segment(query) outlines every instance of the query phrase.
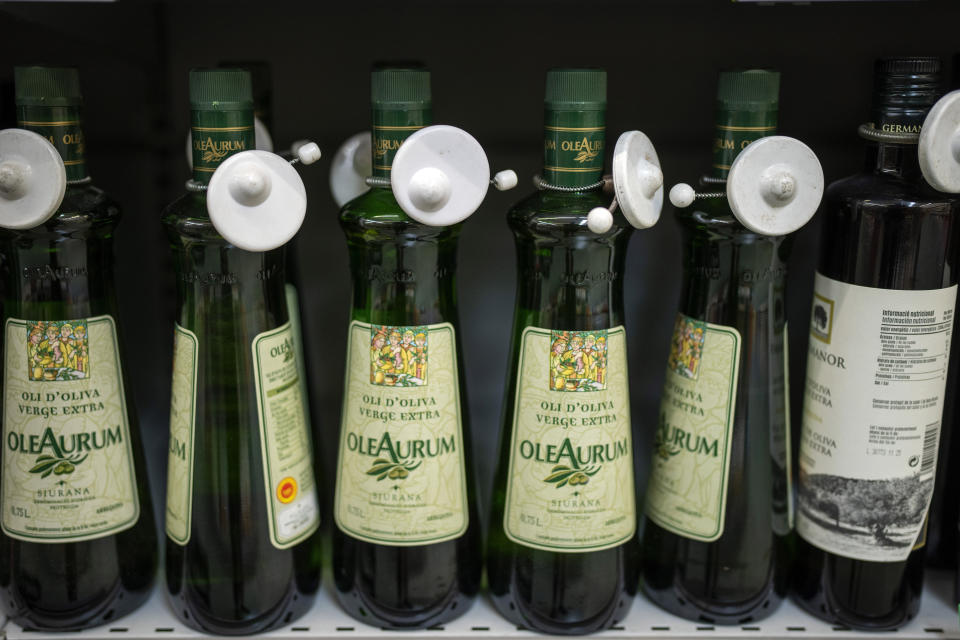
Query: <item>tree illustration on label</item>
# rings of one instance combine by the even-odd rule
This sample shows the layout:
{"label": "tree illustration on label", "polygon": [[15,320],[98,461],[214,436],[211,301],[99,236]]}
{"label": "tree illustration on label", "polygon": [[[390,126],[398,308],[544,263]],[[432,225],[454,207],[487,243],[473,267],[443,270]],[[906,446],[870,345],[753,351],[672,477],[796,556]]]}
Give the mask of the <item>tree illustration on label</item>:
{"label": "tree illustration on label", "polygon": [[834,310],[834,301],[820,294],[815,292],[811,320],[811,336],[827,344],[831,344],[831,339]]}
{"label": "tree illustration on label", "polygon": [[915,544],[915,533],[926,516],[928,497],[932,488],[933,476],[921,479],[920,475],[888,479],[859,479],[826,474],[811,474],[801,471],[801,482],[799,486],[800,505],[804,515],[824,530],[846,538],[844,548],[852,551],[858,547],[874,545],[891,548],[909,548]]}

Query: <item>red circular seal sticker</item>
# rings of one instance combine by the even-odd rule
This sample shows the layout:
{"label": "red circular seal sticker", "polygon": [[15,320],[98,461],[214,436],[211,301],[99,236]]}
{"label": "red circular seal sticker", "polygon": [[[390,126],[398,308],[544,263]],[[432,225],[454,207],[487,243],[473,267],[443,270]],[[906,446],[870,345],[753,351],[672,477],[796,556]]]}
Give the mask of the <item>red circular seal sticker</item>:
{"label": "red circular seal sticker", "polygon": [[280,502],[284,504],[289,504],[295,499],[298,489],[295,479],[291,477],[287,477],[282,479],[277,486],[276,493]]}

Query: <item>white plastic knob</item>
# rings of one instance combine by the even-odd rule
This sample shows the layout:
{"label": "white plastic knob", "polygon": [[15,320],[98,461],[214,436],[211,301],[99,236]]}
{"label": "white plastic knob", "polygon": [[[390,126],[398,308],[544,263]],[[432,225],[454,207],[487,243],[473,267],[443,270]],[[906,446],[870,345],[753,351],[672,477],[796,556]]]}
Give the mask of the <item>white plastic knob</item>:
{"label": "white plastic knob", "polygon": [[299,139],[291,143],[290,148],[290,153],[295,156],[298,154],[300,148],[305,145],[310,143],[312,141],[308,139]]}
{"label": "white plastic knob", "polygon": [[696,193],[693,187],[685,183],[678,183],[672,187],[669,193],[669,199],[672,205],[677,208],[684,208],[688,207],[694,202]]}
{"label": "white plastic knob", "polygon": [[785,164],[775,164],[764,170],[760,176],[760,186],[763,197],[770,206],[777,207],[783,206],[793,200],[797,191],[797,179],[791,172],[791,167]]}
{"label": "white plastic knob", "polygon": [[791,233],[806,224],[816,211],[824,192],[824,180],[822,168],[816,154],[804,143],[786,136],[769,136],[754,141],[741,151],[731,166],[727,179],[727,199],[736,218],[747,228],[762,235],[777,236]]}
{"label": "white plastic knob", "polygon": [[425,167],[416,171],[410,179],[408,187],[408,194],[411,201],[417,208],[426,212],[435,212],[450,201],[451,193],[451,182],[446,173],[434,167]]}
{"label": "white plastic knob", "polygon": [[237,164],[229,175],[228,190],[236,202],[247,207],[254,207],[263,203],[271,193],[272,180],[268,169],[260,164],[251,160],[248,160]]}
{"label": "white plastic knob", "polygon": [[650,139],[640,131],[628,131],[619,137],[614,151],[612,175],[617,202],[630,224],[639,229],[652,227],[659,218],[663,202],[663,176],[658,157]]}
{"label": "white plastic knob", "polygon": [[61,157],[54,146],[45,138],[35,133],[21,129],[0,130],[0,227],[11,229],[29,229],[44,223],[54,215],[62,202],[66,187],[66,170]]}
{"label": "white plastic knob", "polygon": [[304,165],[308,165],[312,164],[320,159],[322,154],[320,148],[315,142],[309,141],[302,141],[302,144],[301,144],[295,148],[294,153]]}
{"label": "white plastic knob", "polygon": [[436,125],[421,129],[407,138],[397,151],[392,164],[391,183],[394,196],[405,213],[418,222],[432,226],[447,226],[462,222],[480,206],[490,185],[490,172],[487,157],[479,143],[466,131],[447,125]]}
{"label": "white plastic knob", "polygon": [[507,169],[497,172],[493,178],[493,186],[499,191],[506,191],[512,189],[518,185],[518,177],[515,171]]}
{"label": "white plastic knob", "polygon": [[918,146],[918,155],[921,171],[927,182],[938,191],[949,193],[960,193],[960,89],[943,96],[931,109],[926,116],[920,135]]}
{"label": "white plastic knob", "polygon": [[207,189],[207,207],[212,223],[222,237],[235,246],[248,251],[265,251],[277,248],[292,239],[302,224],[306,210],[306,190],[298,173],[288,161],[273,153],[262,151],[247,151],[235,154],[222,162],[212,176]]}
{"label": "white plastic knob", "polygon": [[587,218],[587,226],[593,233],[600,234],[606,233],[612,227],[614,220],[613,215],[609,209],[602,207],[596,207],[589,212]]}
{"label": "white plastic knob", "polygon": [[0,196],[10,201],[17,200],[23,196],[27,191],[30,167],[21,161],[13,160],[8,160],[0,163]]}
{"label": "white plastic knob", "polygon": [[372,137],[370,132],[361,132],[350,137],[338,148],[331,162],[329,181],[331,192],[337,206],[341,207],[346,203],[369,190],[365,179],[372,174]]}

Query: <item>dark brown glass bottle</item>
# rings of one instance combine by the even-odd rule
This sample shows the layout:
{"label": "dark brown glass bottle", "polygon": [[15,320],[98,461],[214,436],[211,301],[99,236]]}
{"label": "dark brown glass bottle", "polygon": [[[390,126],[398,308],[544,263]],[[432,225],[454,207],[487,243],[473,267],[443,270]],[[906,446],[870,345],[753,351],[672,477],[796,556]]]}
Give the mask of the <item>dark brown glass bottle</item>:
{"label": "dark brown glass bottle", "polygon": [[[830,184],[822,207],[823,229],[810,330],[804,412],[799,458],[798,543],[794,585],[796,601],[817,617],[859,629],[894,629],[914,617],[920,606],[927,510],[932,492],[957,283],[958,201],[929,187],[920,173],[916,142],[869,139],[863,172]],[[919,133],[925,116],[940,94],[940,61],[933,58],[898,58],[877,62],[872,123],[880,133]]]}

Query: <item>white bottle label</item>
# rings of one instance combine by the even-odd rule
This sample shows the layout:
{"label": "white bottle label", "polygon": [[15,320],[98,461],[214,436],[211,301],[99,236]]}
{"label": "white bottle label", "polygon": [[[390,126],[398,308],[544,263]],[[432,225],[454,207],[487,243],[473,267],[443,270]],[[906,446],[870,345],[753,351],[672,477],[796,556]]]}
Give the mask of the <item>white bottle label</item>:
{"label": "white bottle label", "polygon": [[724,530],[733,429],[737,395],[741,337],[735,327],[711,324],[679,313],[675,325],[660,412],[660,423],[657,428],[645,506],[646,515],[660,526],[677,535],[705,542],[711,542],[721,537]]}
{"label": "white bottle label", "polygon": [[589,331],[563,331],[527,327],[522,334],[518,367],[503,526],[507,537],[518,544],[547,551],[574,553],[590,552],[621,545],[633,537],[636,530],[636,508],[626,354],[626,341],[623,327]]}
{"label": "white bottle label", "polygon": [[167,489],[165,528],[167,536],[177,544],[184,545],[189,541],[191,532],[197,387],[198,341],[194,333],[176,324],[175,328],[170,417],[170,428],[168,452]]}
{"label": "white bottle label", "polygon": [[298,363],[298,346],[290,322],[278,328],[256,335],[252,344],[255,383],[259,416],[265,492],[270,519],[269,532],[272,544],[279,549],[289,548],[303,541],[318,529],[320,521],[317,488],[313,470],[312,444],[308,426],[300,367]]}
{"label": "white bottle label", "polygon": [[114,534],[134,526],[140,513],[127,410],[115,326],[110,315],[61,321],[6,320],[5,331],[2,497],[2,528],[10,537],[33,542],[61,543],[87,540]]}
{"label": "white bottle label", "polygon": [[829,552],[858,560],[890,562],[905,561],[921,535],[933,491],[957,286],[936,290],[912,291],[879,289],[846,284],[817,273],[811,321],[800,453],[797,530],[806,541]]}
{"label": "white bottle label", "polygon": [[463,535],[469,523],[461,406],[454,326],[448,323],[419,326],[374,325],[353,321],[349,330],[345,396],[343,405],[334,512],[339,530],[357,539],[388,546],[424,545],[455,539]]}

